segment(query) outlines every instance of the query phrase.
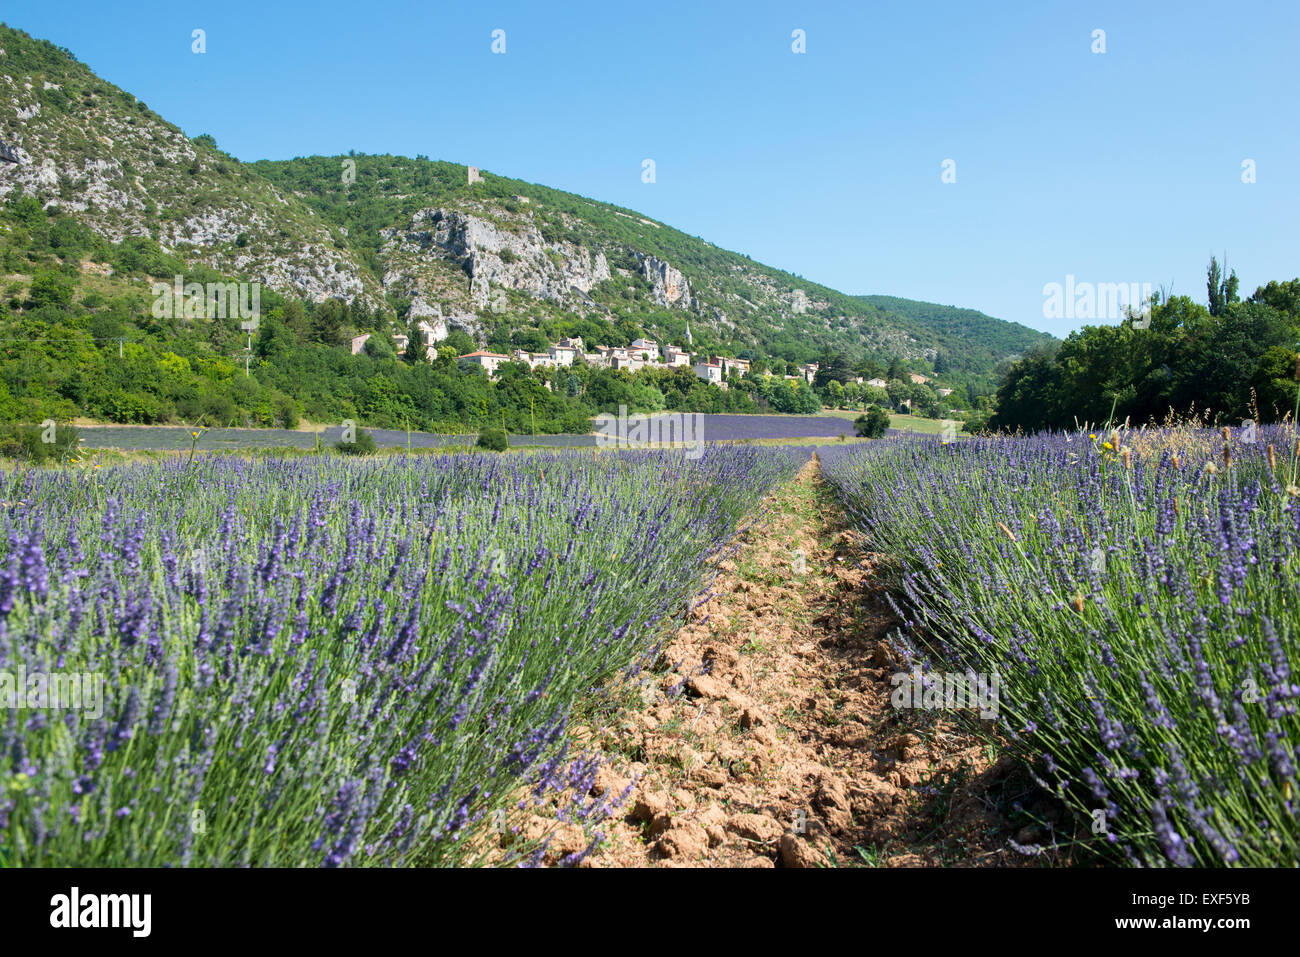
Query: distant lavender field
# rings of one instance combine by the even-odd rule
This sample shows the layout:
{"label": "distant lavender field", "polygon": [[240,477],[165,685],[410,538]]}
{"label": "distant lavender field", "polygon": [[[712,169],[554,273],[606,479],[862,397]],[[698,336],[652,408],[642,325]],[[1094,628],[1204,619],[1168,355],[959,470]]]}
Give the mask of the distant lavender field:
{"label": "distant lavender field", "polygon": [[[702,438],[706,441],[852,436],[853,428],[851,420],[829,416],[737,415],[703,415]],[[93,449],[108,448],[124,450],[188,450],[192,441],[187,427],[133,426],[89,426],[80,428],[84,447]],[[280,447],[311,449],[317,441],[314,433],[281,429],[213,429],[202,435],[198,449],[262,449]],[[553,435],[509,435],[509,443],[516,447],[539,446],[558,448],[596,446],[596,435],[557,434]],[[411,432],[409,438],[411,447],[424,449],[444,446],[474,444],[476,435],[452,435]],[[379,447],[405,447],[408,440],[407,432],[397,430],[367,429]],[[332,426],[324,429],[319,439],[323,446],[332,445],[342,439],[342,427]]]}
{"label": "distant lavender field", "polygon": [[703,437],[705,441],[715,441],[745,439],[768,439],[852,436],[854,432],[852,421],[844,418],[833,416],[742,415],[736,414],[703,415]]}
{"label": "distant lavender field", "polygon": [[[189,450],[191,443],[190,429],[183,427],[120,426],[80,427],[84,447],[93,449],[108,448],[124,450]],[[315,433],[280,429],[212,429],[203,434],[196,447],[201,450],[262,449],[284,447],[312,449],[317,441]],[[551,447],[574,447],[594,444],[594,436],[570,435],[510,436],[510,443],[517,446],[540,445]],[[477,435],[454,435],[411,432],[409,438],[412,449],[459,445],[473,445]],[[409,434],[399,430],[365,429],[380,447],[406,447]],[[319,441],[322,447],[328,447],[342,440],[342,427],[333,425],[322,430]]]}

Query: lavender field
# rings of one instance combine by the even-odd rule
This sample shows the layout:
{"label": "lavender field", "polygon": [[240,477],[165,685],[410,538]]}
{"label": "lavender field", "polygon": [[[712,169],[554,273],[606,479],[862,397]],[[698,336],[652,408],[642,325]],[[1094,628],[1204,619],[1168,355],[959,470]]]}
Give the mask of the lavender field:
{"label": "lavender field", "polygon": [[[1001,676],[997,719],[976,723],[977,733],[1028,763],[1049,789],[1078,812],[1091,853],[1132,865],[1241,865],[1293,867],[1300,858],[1296,765],[1300,758],[1300,592],[1300,507],[1296,431],[1291,425],[1255,428],[1248,430],[1166,429],[975,440],[946,444],[934,439],[895,440],[856,448],[820,450],[824,472],[872,549],[886,556],[898,619],[897,653],[910,665]],[[1037,845],[1018,848],[1027,856],[1043,852]]]}
{"label": "lavender field", "polygon": [[[721,441],[852,436],[854,432],[851,420],[834,416],[700,414],[699,418],[702,441]],[[184,427],[118,425],[81,427],[82,445],[89,449],[188,451],[191,446],[191,429]],[[314,432],[269,428],[265,429],[204,429],[201,448],[213,450],[243,450],[285,448],[312,449],[318,444],[317,436]],[[378,446],[392,448],[422,449],[474,444],[476,433],[452,435],[382,429],[368,429]],[[594,447],[598,440],[594,434],[550,434],[526,435],[512,434],[507,438],[514,447]],[[318,443],[325,447],[341,440],[342,426],[332,425],[321,429]]]}
{"label": "lavender field", "polygon": [[[358,462],[338,457],[256,461],[200,456],[194,462],[79,470],[34,469],[0,474],[0,521],[7,544],[0,572],[0,671],[103,676],[103,709],[6,710],[0,730],[0,866],[332,866],[464,864],[477,859],[470,833],[491,826],[508,835],[519,815],[542,803],[598,840],[600,821],[625,795],[588,796],[595,763],[567,739],[569,721],[654,659],[656,646],[703,588],[707,568],[766,491],[793,474],[803,456],[763,447],[703,452],[550,453],[524,459],[481,454]],[[522,840],[507,845],[505,861],[531,861],[545,849]]]}
{"label": "lavender field", "polygon": [[[636,785],[596,786],[609,756],[573,734],[592,713],[621,713],[645,676],[665,685],[663,649],[729,557],[763,520],[767,493],[808,482],[811,449],[713,445],[701,451],[543,451],[528,457],[481,454],[355,459],[338,455],[253,459],[216,455],[144,465],[26,468],[0,474],[0,674],[88,675],[102,680],[102,708],[7,708],[0,732],[0,866],[375,866],[580,863],[602,844],[604,823],[627,816]],[[1076,822],[1032,844],[1002,840],[1024,858],[1071,846],[1086,860],[1122,865],[1293,865],[1300,855],[1297,817],[1300,507],[1296,432],[1289,424],[1244,432],[1185,428],[966,439],[903,437],[816,448],[822,474],[876,570],[850,600],[882,596],[897,617],[886,638],[901,668],[997,677],[997,712],[958,716],[986,746],[1014,757]],[[781,589],[805,575],[784,539],[764,580]],[[549,837],[530,828],[540,816],[582,834],[582,843],[547,857]]]}

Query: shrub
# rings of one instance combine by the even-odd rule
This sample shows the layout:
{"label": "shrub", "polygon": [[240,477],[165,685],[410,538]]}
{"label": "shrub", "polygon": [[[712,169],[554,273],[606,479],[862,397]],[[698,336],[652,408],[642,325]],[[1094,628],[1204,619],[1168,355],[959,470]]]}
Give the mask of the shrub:
{"label": "shrub", "polygon": [[505,432],[500,429],[491,428],[483,431],[479,436],[476,445],[480,448],[500,452],[504,451],[509,447]]}
{"label": "shrub", "polygon": [[274,413],[276,418],[285,429],[294,429],[299,423],[300,418],[297,404],[291,397],[283,395],[277,395],[273,401]]}
{"label": "shrub", "polygon": [[0,455],[39,464],[51,461],[62,461],[74,454],[80,443],[80,434],[74,426],[60,425],[53,430],[52,443],[44,440],[49,433],[41,426],[12,424],[0,427]]}
{"label": "shrub", "polygon": [[334,447],[344,454],[351,455],[369,455],[377,452],[377,446],[371,434],[364,430],[358,430],[354,442],[338,442]]}
{"label": "shrub", "polygon": [[884,409],[878,406],[871,406],[866,413],[858,417],[854,422],[856,434],[861,437],[876,438],[882,437],[890,426],[890,416]]}

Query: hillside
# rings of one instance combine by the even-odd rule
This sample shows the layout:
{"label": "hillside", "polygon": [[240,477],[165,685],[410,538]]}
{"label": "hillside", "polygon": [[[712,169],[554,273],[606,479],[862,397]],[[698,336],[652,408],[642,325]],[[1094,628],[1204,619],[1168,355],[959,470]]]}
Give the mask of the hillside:
{"label": "hillside", "polygon": [[0,101],[7,109],[0,137],[14,150],[21,163],[5,164],[0,194],[26,193],[71,214],[110,241],[147,236],[187,261],[318,299],[334,296],[349,298],[363,291],[370,277],[339,238],[310,208],[286,196],[244,164],[217,149],[210,137],[190,139],[131,94],[103,81],[66,51],[0,25]]}
{"label": "hillside", "polygon": [[1020,324],[994,318],[976,310],[881,295],[857,296],[860,301],[896,316],[906,319],[950,341],[961,340],[966,351],[961,355],[945,353],[934,369],[939,375],[955,369],[983,369],[990,363],[995,364],[1010,355],[1020,355],[1036,343],[1053,341],[1052,336]]}
{"label": "hillside", "polygon": [[[387,424],[464,422],[494,416],[493,388],[440,382],[435,394],[406,381],[410,370],[393,366],[392,338],[422,319],[457,348],[538,349],[564,335],[581,335],[589,345],[623,346],[642,335],[691,347],[691,352],[758,358],[776,370],[841,351],[857,369],[883,369],[895,358],[911,369],[932,372],[937,358],[952,382],[990,394],[995,366],[1044,336],[981,314],[889,298],[849,296],[759,263],[629,210],[485,171],[471,184],[467,166],[418,158],[359,155],[241,163],[204,135],[191,139],[132,95],[102,80],[67,51],[0,24],[0,140],[18,162],[0,162],[0,254],[3,258],[3,415],[70,415],[124,421],[165,421],[202,412],[221,424],[288,422],[291,406],[313,417],[366,416]],[[237,323],[205,315],[206,326],[149,317],[151,286],[183,273],[186,282],[248,281],[262,284],[265,322],[249,362],[250,380],[238,389],[230,382],[245,359]],[[680,400],[712,412],[808,407],[807,401],[756,394],[725,397],[655,375],[595,392],[645,409]],[[549,410],[548,426],[572,425],[598,403]],[[351,357],[339,348],[362,332],[375,335],[370,357]],[[587,397],[587,381],[563,383],[565,396],[545,399]],[[210,402],[211,382],[226,396]]]}
{"label": "hillside", "polygon": [[[469,185],[465,166],[419,158],[353,155],[252,164],[271,181],[317,211],[325,221],[347,230],[352,248],[374,268],[395,302],[441,300],[455,316],[503,316],[509,326],[525,315],[534,323],[569,312],[633,319],[654,336],[683,339],[688,320],[696,347],[809,361],[828,348],[884,362],[893,357],[928,365],[941,350],[961,359],[960,371],[988,374],[998,361],[1021,352],[1044,334],[968,310],[955,310],[983,321],[956,322],[922,304],[889,297],[852,297],[756,262],[628,210],[545,187],[480,171],[482,181]],[[493,309],[494,290],[502,290],[504,302]],[[344,184],[345,162],[356,179]]]}

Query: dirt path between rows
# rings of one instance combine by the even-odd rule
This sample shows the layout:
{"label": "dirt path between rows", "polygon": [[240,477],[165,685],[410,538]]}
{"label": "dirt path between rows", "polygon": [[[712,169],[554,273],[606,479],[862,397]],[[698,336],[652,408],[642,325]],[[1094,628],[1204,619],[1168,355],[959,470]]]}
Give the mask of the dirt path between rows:
{"label": "dirt path between rows", "polygon": [[[582,862],[584,866],[809,867],[859,865],[1020,865],[1031,860],[1008,849],[1008,837],[1029,844],[1041,836],[1039,822],[1053,814],[1009,757],[993,762],[991,753],[946,716],[891,707],[891,675],[900,670],[885,642],[893,617],[873,577],[873,556],[864,554],[820,475],[816,459],[764,501],[764,518],[745,534],[689,622],[668,644],[638,706],[598,719],[579,734],[585,746],[602,751],[608,763],[597,778],[594,795],[630,793],[618,816],[600,826],[606,840]],[[579,827],[553,840],[553,854],[569,853],[586,843]]]}

